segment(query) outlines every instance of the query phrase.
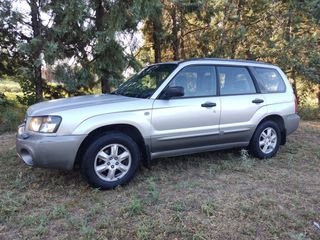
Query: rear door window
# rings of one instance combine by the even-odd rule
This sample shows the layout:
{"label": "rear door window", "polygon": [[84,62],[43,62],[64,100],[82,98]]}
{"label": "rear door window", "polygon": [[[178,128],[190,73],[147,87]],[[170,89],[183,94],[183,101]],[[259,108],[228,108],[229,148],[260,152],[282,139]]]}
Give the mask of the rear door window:
{"label": "rear door window", "polygon": [[267,68],[255,67],[255,71],[257,75],[257,79],[259,82],[260,87],[262,92],[267,93],[272,93],[285,92],[286,88],[283,80],[281,76],[276,69]]}
{"label": "rear door window", "polygon": [[245,67],[223,66],[218,66],[217,68],[220,86],[220,95],[227,95],[248,94],[252,94],[256,93],[256,90],[253,81],[249,72],[247,68]]}

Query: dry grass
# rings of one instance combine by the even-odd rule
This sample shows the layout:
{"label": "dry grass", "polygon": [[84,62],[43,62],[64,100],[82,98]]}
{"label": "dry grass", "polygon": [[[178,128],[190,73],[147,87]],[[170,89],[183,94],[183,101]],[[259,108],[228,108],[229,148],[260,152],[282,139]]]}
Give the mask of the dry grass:
{"label": "dry grass", "polygon": [[0,176],[0,239],[92,239],[270,239],[320,239],[320,231],[313,226],[313,221],[320,221],[320,122],[302,122],[299,130],[289,138],[287,144],[281,147],[279,154],[273,159],[263,161],[252,159],[243,151],[227,151],[156,160],[152,165],[152,170],[141,169],[133,181],[126,186],[110,191],[98,191],[89,187],[80,175],[79,171],[69,172],[29,168],[19,161],[12,148],[14,135],[0,135],[0,159],[1,163]]}

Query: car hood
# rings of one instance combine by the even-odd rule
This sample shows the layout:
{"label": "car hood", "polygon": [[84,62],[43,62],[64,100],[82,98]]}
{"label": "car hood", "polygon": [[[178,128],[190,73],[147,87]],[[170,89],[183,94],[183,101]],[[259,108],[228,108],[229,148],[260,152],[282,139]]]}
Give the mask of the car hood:
{"label": "car hood", "polygon": [[73,97],[47,101],[35,104],[30,107],[27,111],[27,116],[34,116],[49,115],[55,113],[60,112],[82,108],[93,107],[99,105],[108,105],[116,103],[125,103],[139,100],[136,98],[126,97],[118,95],[104,94],[99,95],[92,95]]}

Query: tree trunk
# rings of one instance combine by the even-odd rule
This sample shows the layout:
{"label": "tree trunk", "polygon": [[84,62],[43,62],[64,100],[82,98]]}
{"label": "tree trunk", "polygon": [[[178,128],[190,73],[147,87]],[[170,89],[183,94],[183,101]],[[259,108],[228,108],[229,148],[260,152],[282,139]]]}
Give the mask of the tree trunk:
{"label": "tree trunk", "polygon": [[162,24],[160,19],[153,19],[152,22],[153,27],[153,31],[152,35],[153,39],[154,57],[155,63],[161,62],[161,44],[160,35],[162,31]]}
{"label": "tree trunk", "polygon": [[297,100],[298,105],[299,103],[299,98],[297,90],[297,85],[296,76],[296,72],[293,68],[291,75],[291,76],[293,80],[293,85],[292,83],[293,90]]}
{"label": "tree trunk", "polygon": [[175,5],[174,5],[172,10],[171,15],[173,25],[172,32],[172,41],[174,60],[179,60],[179,45],[178,32],[177,15],[177,10]]}
{"label": "tree trunk", "polygon": [[[35,102],[39,102],[43,100],[43,83],[41,69],[42,64],[41,63],[41,58],[40,60],[42,48],[41,46],[37,46],[36,50],[35,50],[33,55],[34,65],[34,74],[35,94]],[[29,5],[30,5],[31,13],[31,25],[33,33],[33,38],[40,38],[41,36],[41,22],[39,10],[39,7],[37,3],[37,0],[30,0]]]}
{"label": "tree trunk", "polygon": [[184,31],[185,27],[184,18],[184,12],[182,11],[180,11],[180,20],[181,24],[180,28],[181,32],[180,37],[180,47],[181,57],[182,59],[186,59],[185,45],[184,42]]}
{"label": "tree trunk", "polygon": [[292,30],[291,28],[292,18],[292,14],[291,5],[289,5],[288,14],[288,19],[287,23],[285,27],[284,36],[284,38],[288,43],[291,39]]}
{"label": "tree trunk", "polygon": [[103,74],[101,77],[101,89],[102,93],[109,93],[110,91],[110,87],[109,80],[107,76],[109,75],[107,74]]}
{"label": "tree trunk", "polygon": [[[104,31],[103,20],[104,16],[106,13],[105,9],[103,5],[103,1],[101,0],[96,0],[96,11],[95,15],[96,19],[96,27],[98,32],[100,32]],[[109,73],[107,69],[100,69],[101,75],[100,79],[101,85],[101,91],[102,93],[106,93],[110,92],[109,79],[110,74]],[[98,41],[101,41],[101,39],[98,39]],[[103,56],[99,56],[97,57],[101,57]]]}
{"label": "tree trunk", "polygon": [[317,93],[318,105],[319,111],[320,109],[320,84],[318,84],[318,92]]}
{"label": "tree trunk", "polygon": [[[237,9],[236,16],[237,14],[237,19],[234,25],[234,29],[235,35],[237,31],[238,32],[239,23],[241,22],[241,13],[243,6],[243,0],[239,0],[237,5]],[[238,44],[239,41],[238,36],[234,36],[233,41],[232,39],[231,50],[231,57],[233,60],[236,56],[236,51]]]}

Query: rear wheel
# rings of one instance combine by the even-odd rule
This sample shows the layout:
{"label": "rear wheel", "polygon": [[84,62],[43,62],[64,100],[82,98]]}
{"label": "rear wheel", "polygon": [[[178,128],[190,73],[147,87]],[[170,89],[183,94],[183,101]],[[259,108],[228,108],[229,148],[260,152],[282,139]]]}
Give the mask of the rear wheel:
{"label": "rear wheel", "polygon": [[253,155],[261,159],[270,158],[274,156],[277,152],[279,150],[279,146],[281,141],[281,134],[280,130],[278,126],[275,122],[271,121],[265,121],[260,124],[257,128],[251,141],[250,146],[250,150]]}
{"label": "rear wheel", "polygon": [[91,143],[84,155],[81,165],[81,169],[82,173],[90,184],[94,187],[105,189],[113,188],[117,186],[126,184],[127,182],[131,180],[140,164],[140,153],[137,144],[128,136],[124,134],[116,132],[110,132],[100,137]]}

